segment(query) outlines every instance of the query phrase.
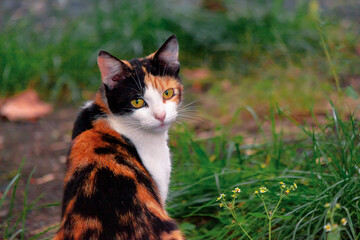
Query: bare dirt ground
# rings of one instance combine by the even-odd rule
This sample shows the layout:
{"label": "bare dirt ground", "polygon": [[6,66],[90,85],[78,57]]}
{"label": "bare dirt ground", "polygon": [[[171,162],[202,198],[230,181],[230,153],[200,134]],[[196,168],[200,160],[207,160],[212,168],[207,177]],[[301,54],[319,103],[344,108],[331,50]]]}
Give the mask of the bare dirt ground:
{"label": "bare dirt ground", "polygon": [[[74,120],[78,111],[75,107],[68,107],[59,109],[48,116],[35,122],[11,122],[4,120],[0,121],[0,196],[7,185],[14,176],[22,161],[25,161],[15,203],[16,212],[21,211],[23,204],[22,204],[26,182],[31,171],[35,168],[35,172],[30,180],[29,195],[28,201],[30,202],[37,198],[41,193],[43,196],[36,206],[57,202],[61,202],[63,188],[62,187],[65,168],[66,156],[71,139],[71,131]],[[32,211],[28,215],[26,224],[28,237],[37,233],[59,222],[61,213],[60,206],[56,206]],[[4,207],[0,213],[0,220],[7,215],[6,207]]]}

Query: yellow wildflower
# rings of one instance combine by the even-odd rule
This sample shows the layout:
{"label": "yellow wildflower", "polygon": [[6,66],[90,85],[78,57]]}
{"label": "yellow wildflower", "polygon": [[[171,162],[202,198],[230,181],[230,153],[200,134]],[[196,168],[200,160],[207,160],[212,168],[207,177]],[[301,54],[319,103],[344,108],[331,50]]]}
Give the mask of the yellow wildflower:
{"label": "yellow wildflower", "polygon": [[326,203],[324,206],[326,207],[324,208],[329,208],[330,207],[330,203]]}
{"label": "yellow wildflower", "polygon": [[219,197],[217,198],[217,202],[218,201],[225,198],[225,194],[221,193]]}
{"label": "yellow wildflower", "polygon": [[347,223],[347,222],[346,218],[342,218],[341,221],[341,222],[344,227]]}
{"label": "yellow wildflower", "polygon": [[340,209],[340,204],[338,203],[334,206],[338,209]]}

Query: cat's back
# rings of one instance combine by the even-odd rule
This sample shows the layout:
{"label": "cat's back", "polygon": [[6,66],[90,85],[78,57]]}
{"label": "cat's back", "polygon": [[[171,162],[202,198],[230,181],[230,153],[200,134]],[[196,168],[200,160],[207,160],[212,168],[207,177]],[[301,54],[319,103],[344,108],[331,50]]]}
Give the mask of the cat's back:
{"label": "cat's back", "polygon": [[175,223],[166,213],[160,200],[157,187],[147,170],[143,165],[134,145],[125,137],[111,129],[99,105],[92,103],[81,111],[74,126],[73,139],[67,162],[67,167],[64,185],[64,191],[61,227],[55,239],[138,239],[183,239]]}

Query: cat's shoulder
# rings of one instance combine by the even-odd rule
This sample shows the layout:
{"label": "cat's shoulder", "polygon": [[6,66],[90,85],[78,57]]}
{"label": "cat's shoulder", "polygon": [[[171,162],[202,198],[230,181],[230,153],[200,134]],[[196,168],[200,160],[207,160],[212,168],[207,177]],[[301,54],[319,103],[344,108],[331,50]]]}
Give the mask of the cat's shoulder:
{"label": "cat's shoulder", "polygon": [[87,101],[81,109],[77,116],[76,120],[73,127],[72,135],[72,139],[74,139],[83,132],[92,128],[93,128],[95,120],[100,118],[105,117],[105,113],[103,111],[100,106],[92,101]]}

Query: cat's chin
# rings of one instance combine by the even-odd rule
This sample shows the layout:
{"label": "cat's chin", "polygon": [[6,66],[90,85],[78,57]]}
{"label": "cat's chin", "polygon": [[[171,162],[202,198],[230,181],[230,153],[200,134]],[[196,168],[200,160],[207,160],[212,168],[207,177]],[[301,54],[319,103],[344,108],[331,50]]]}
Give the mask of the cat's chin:
{"label": "cat's chin", "polygon": [[149,132],[158,133],[164,133],[169,130],[170,127],[172,123],[160,123],[154,126],[148,127],[145,129]]}

